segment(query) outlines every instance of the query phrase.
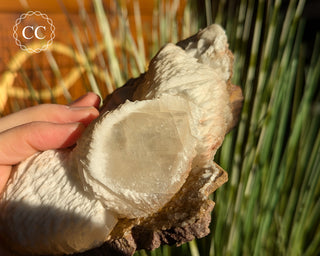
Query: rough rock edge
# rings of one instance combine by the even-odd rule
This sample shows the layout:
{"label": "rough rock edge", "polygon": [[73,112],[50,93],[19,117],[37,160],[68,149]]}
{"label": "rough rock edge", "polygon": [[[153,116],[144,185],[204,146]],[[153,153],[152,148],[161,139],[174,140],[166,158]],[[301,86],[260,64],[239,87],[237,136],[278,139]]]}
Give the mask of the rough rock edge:
{"label": "rough rock edge", "polygon": [[[74,254],[80,256],[111,255],[128,256],[132,255],[138,250],[143,249],[152,250],[166,244],[170,245],[174,244],[178,246],[195,238],[202,238],[210,233],[209,225],[211,221],[211,213],[215,204],[212,200],[208,199],[209,195],[228,180],[228,175],[222,168],[213,162],[213,167],[218,173],[216,177],[212,179],[214,174],[203,176],[204,168],[198,172],[192,172],[183,186],[170,202],[161,210],[157,213],[144,219],[121,219],[103,245],[97,248],[82,253]],[[132,101],[134,93],[138,86],[145,78],[145,74],[141,74],[138,78],[131,79],[123,86],[107,96],[101,109],[101,113],[115,109],[118,105],[122,104],[127,100]],[[243,97],[240,87],[236,86],[231,83],[233,61],[230,61],[230,76],[227,82],[227,86],[233,117],[233,121],[228,128],[228,132],[235,127],[239,119],[242,106]],[[176,44],[184,49],[191,42],[196,40],[200,32]],[[227,48],[225,53],[233,60],[233,53]]]}
{"label": "rough rock edge", "polygon": [[211,221],[211,212],[214,206],[214,202],[207,197],[228,180],[228,177],[226,172],[214,162],[212,169],[202,169],[197,172],[192,172],[183,186],[171,201],[161,210],[152,216],[146,218],[127,220],[129,219],[121,219],[104,244],[100,247],[82,253],[74,254],[79,256],[108,255],[118,255],[129,256],[134,254],[136,250],[145,249],[152,250],[166,244],[171,245],[175,244],[178,246],[195,238],[201,238],[210,233],[209,225]]}
{"label": "rough rock edge", "polygon": [[[191,175],[182,188],[177,194],[177,196],[170,201],[167,206],[156,215],[142,221],[142,223],[132,229],[133,236],[137,244],[137,249],[145,249],[152,250],[164,244],[173,245],[171,244],[181,245],[181,244],[192,240],[195,238],[201,238],[210,233],[209,225],[211,221],[211,212],[214,206],[214,202],[208,199],[208,195],[215,191],[220,186],[227,181],[227,173],[216,166],[215,170],[209,175],[200,179],[197,174]],[[213,180],[211,179],[215,174],[217,175]]]}

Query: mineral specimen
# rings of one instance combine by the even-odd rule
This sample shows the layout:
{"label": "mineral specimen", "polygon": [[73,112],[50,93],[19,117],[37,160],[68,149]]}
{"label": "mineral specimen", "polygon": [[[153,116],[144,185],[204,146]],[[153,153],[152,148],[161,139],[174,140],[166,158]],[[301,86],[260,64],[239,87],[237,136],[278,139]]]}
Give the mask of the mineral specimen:
{"label": "mineral specimen", "polygon": [[125,85],[106,98],[99,117],[89,125],[73,149],[49,150],[32,156],[16,166],[4,192],[0,199],[0,233],[3,239],[17,251],[23,254],[68,254],[85,251],[103,245],[97,250],[116,253],[120,255],[130,255],[140,248],[153,249],[163,244],[180,244],[196,237],[204,237],[209,231],[210,216],[214,203],[207,197],[227,180],[227,174],[213,161],[215,153],[222,143],[226,133],[235,126],[241,107],[242,96],[240,88],[231,84],[233,56],[228,48],[227,38],[222,28],[217,25],[211,25],[193,36],[174,45],[170,43],[164,46],[151,61],[147,72],[137,78],[129,80]]}

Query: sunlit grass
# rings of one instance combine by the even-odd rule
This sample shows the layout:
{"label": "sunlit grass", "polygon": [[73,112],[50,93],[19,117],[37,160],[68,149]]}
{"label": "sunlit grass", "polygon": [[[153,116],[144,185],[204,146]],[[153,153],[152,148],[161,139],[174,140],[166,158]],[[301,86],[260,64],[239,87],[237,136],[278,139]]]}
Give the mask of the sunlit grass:
{"label": "sunlit grass", "polygon": [[[320,167],[319,163],[320,147],[319,88],[320,60],[319,49],[320,45],[319,34],[315,42],[311,60],[307,58],[306,46],[303,41],[305,22],[301,17],[305,1],[290,1],[288,8],[279,1],[272,3],[265,1],[241,1],[237,6],[222,1],[218,3],[206,1],[206,22],[218,22],[226,28],[231,48],[235,55],[235,61],[233,83],[240,85],[243,89],[245,98],[241,120],[237,129],[227,136],[221,149],[215,160],[229,172],[229,182],[215,192],[214,198],[217,203],[213,213],[212,231],[209,237],[191,243],[187,254],[180,252],[181,255],[207,255],[316,255],[320,253],[319,217]],[[216,16],[210,16],[212,8],[217,8]]]}

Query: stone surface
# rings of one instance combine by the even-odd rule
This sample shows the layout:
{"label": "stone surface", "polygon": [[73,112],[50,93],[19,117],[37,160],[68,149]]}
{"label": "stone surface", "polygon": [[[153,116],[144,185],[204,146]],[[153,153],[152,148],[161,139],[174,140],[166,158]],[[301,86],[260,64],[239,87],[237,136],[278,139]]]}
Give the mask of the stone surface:
{"label": "stone surface", "polygon": [[180,244],[206,235],[210,232],[209,225],[214,204],[209,198],[210,194],[227,181],[227,174],[213,161],[215,153],[222,143],[225,135],[236,124],[241,108],[242,96],[240,88],[231,84],[233,56],[228,48],[227,38],[222,28],[216,25],[212,25],[178,44],[166,44],[152,60],[146,73],[135,79],[129,80],[127,84],[106,98],[99,117],[88,126],[75,147],[66,150],[48,151],[35,155],[18,165],[8,184],[7,190],[0,200],[0,230],[10,245],[14,245],[19,252],[41,254],[56,254],[77,252],[105,244],[80,255],[132,255],[136,250],[144,248],[150,250],[158,247],[163,244]]}
{"label": "stone surface", "polygon": [[88,129],[83,135],[73,153],[74,162],[78,163],[78,169],[87,189],[97,196],[107,209],[117,213],[120,218],[125,218],[145,217],[156,212],[163,207],[181,187],[189,174],[193,160],[196,154],[197,136],[197,124],[191,115],[191,109],[197,107],[183,98],[166,95],[156,99],[133,102],[127,101],[118,109],[110,113],[102,114],[101,118],[92,124],[92,130]]}

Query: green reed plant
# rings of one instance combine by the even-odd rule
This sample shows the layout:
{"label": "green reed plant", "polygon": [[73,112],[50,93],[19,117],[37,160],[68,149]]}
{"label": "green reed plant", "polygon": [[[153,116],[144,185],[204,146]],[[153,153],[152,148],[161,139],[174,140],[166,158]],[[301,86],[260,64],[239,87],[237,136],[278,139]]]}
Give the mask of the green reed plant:
{"label": "green reed plant", "polygon": [[[319,76],[320,72],[319,33],[313,44],[312,58],[308,58],[306,46],[303,40],[306,23],[302,16],[306,1],[292,1],[287,5],[281,1],[248,1],[205,1],[206,24],[218,22],[226,28],[231,48],[235,56],[233,83],[242,86],[244,94],[244,104],[240,122],[237,129],[227,136],[215,160],[229,172],[229,182],[215,192],[214,198],[217,203],[213,213],[212,232],[208,237],[189,243],[187,253],[173,249],[175,255],[316,255],[320,253],[320,208],[320,161]],[[158,255],[170,255],[161,253],[161,248]]]}

